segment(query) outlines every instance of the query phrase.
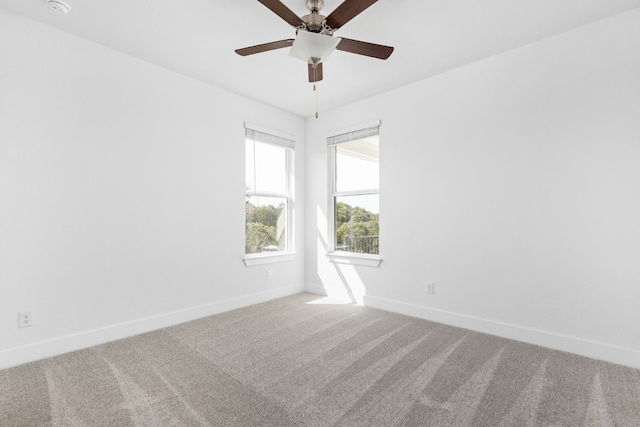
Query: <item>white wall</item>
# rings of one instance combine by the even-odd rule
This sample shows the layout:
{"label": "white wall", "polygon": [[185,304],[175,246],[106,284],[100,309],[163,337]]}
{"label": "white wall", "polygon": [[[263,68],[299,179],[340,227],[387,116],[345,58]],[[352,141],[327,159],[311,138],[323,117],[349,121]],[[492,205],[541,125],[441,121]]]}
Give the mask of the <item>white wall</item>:
{"label": "white wall", "polygon": [[[0,231],[0,368],[224,310],[297,292],[304,288],[303,255],[292,262],[269,265],[274,279],[266,281],[265,267],[244,267],[242,260],[244,252],[244,121],[296,136],[300,143],[297,152],[297,248],[303,249],[303,119],[166,70],[21,17],[0,10]],[[34,327],[17,329],[19,310],[33,310]]]}
{"label": "white wall", "polygon": [[[306,288],[320,292],[365,294],[364,303],[633,366],[640,366],[640,118],[640,10],[632,11],[321,115],[321,120],[307,120],[306,210]],[[325,257],[327,200],[326,137],[331,131],[381,118],[381,266],[377,268],[330,264]],[[426,295],[426,282],[435,281],[436,295]]]}
{"label": "white wall", "polygon": [[[637,10],[330,112],[307,121],[0,10],[0,337],[0,368],[297,291],[305,278],[308,290],[344,293],[346,287],[372,305],[640,367],[640,316],[636,307],[640,297],[640,83],[640,14]],[[330,265],[325,258],[327,197],[325,136],[331,131],[381,118],[381,247],[383,262],[379,268]],[[308,140],[297,149],[296,246],[306,251],[293,262],[270,265],[275,277],[267,282],[263,267],[243,267],[243,170],[243,127],[245,120]],[[17,311],[33,309],[35,327],[17,329]],[[436,295],[428,296],[424,291],[427,280],[436,282]]]}

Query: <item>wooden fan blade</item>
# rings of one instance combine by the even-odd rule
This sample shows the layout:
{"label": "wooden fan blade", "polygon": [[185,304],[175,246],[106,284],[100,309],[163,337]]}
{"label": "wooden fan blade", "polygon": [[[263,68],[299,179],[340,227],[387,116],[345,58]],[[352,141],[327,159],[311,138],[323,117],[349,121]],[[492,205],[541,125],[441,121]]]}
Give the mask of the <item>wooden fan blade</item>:
{"label": "wooden fan blade", "polygon": [[278,0],[257,0],[264,5],[292,26],[297,27],[305,22],[286,6]]}
{"label": "wooden fan blade", "polygon": [[333,29],[338,29],[376,2],[378,0],[346,0],[341,4],[332,12],[326,18],[327,25]]}
{"label": "wooden fan blade", "polygon": [[292,46],[294,39],[288,39],[253,46],[235,50],[236,53],[242,56],[246,56],[259,53],[282,48]]}
{"label": "wooden fan blade", "polygon": [[342,38],[336,49],[348,52],[380,59],[386,59],[390,56],[394,49],[393,47],[375,44],[346,38]]}
{"label": "wooden fan blade", "polygon": [[323,80],[323,72],[322,63],[318,63],[315,68],[314,68],[312,64],[308,63],[308,70],[309,82],[312,83]]}

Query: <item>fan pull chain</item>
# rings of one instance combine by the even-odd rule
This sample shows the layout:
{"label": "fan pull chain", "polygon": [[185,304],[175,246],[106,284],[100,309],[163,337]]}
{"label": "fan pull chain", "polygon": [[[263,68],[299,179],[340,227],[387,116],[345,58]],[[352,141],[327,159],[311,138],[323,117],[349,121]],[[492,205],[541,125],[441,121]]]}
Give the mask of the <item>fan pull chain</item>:
{"label": "fan pull chain", "polygon": [[318,109],[318,87],[317,89],[316,84],[314,84],[313,87],[313,89],[315,93],[315,104],[316,102],[315,108],[316,106],[315,118],[317,119],[319,118]]}
{"label": "fan pull chain", "polygon": [[317,84],[317,63],[315,63],[313,67],[314,80],[313,89],[315,93],[315,117],[317,120],[319,116],[318,113],[318,90],[316,86]]}

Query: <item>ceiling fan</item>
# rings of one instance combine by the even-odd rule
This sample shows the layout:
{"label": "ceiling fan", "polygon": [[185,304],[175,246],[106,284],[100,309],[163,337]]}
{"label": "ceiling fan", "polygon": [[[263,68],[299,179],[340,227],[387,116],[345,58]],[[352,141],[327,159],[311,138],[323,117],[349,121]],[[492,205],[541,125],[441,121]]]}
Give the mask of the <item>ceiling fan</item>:
{"label": "ceiling fan", "polygon": [[308,62],[309,82],[314,83],[323,79],[322,63],[334,49],[380,59],[387,59],[393,51],[393,47],[376,44],[345,38],[333,37],[333,33],[378,0],[346,0],[327,16],[321,15],[320,11],[324,6],[324,0],[306,0],[306,6],[310,13],[300,18],[279,0],[257,0],[296,29],[296,39],[288,39],[257,45],[235,50],[238,55],[245,56],[287,47],[292,47],[290,55]]}

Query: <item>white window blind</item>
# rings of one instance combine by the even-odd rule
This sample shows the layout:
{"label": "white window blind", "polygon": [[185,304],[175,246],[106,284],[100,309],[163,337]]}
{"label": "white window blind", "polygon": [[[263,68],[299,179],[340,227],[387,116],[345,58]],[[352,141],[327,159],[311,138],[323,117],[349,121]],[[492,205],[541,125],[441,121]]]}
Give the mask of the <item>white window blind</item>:
{"label": "white window blind", "polygon": [[246,138],[255,141],[288,148],[295,149],[295,141],[282,137],[252,129],[247,127],[245,130],[245,134]]}
{"label": "white window blind", "polygon": [[338,144],[357,140],[366,138],[375,135],[379,135],[379,125],[376,125],[340,134],[328,137],[327,140],[328,146],[333,146]]}

